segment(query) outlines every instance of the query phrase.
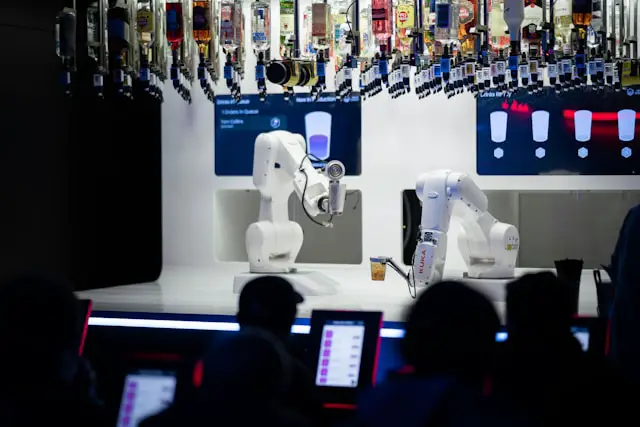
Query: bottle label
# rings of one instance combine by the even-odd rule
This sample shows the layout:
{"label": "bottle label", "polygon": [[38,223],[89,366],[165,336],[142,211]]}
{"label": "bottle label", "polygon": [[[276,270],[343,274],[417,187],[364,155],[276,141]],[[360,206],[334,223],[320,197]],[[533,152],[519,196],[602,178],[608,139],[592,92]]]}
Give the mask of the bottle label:
{"label": "bottle label", "polygon": [[129,26],[126,22],[121,19],[116,18],[108,19],[108,30],[109,38],[116,38],[125,40],[129,41]]}
{"label": "bottle label", "polygon": [[483,80],[483,71],[481,70],[477,70],[475,74],[476,81],[479,82]]}
{"label": "bottle label", "polygon": [[433,70],[435,78],[440,78],[442,75],[442,69],[441,65],[435,65]]}
{"label": "bottle label", "polygon": [[93,86],[96,87],[102,87],[103,85],[104,80],[103,79],[103,75],[101,74],[94,74],[93,77]]}
{"label": "bottle label", "polygon": [[613,83],[619,83],[620,79],[619,80],[619,75],[618,70],[613,67],[612,66],[613,79]]}
{"label": "bottle label", "polygon": [[208,9],[202,6],[197,6],[193,8],[193,31],[205,31],[209,29],[208,20]]}
{"label": "bottle label", "polygon": [[224,79],[228,80],[233,79],[233,68],[234,67],[226,65],[228,66],[224,66],[223,75]]}
{"label": "bottle label", "polygon": [[558,74],[557,64],[548,64],[548,76],[551,78],[555,78],[559,75]]}
{"label": "bottle label", "polygon": [[441,4],[436,4],[436,27],[440,29],[448,29],[450,26],[450,4],[446,3]]}
{"label": "bottle label", "polygon": [[352,70],[348,67],[347,66],[344,70],[344,77],[347,81],[348,80],[352,79]]}
{"label": "bottle label", "polygon": [[403,78],[409,78],[410,76],[410,72],[411,68],[409,64],[402,64],[401,67],[401,73]]}
{"label": "bottle label", "polygon": [[115,70],[114,75],[114,82],[117,83],[122,83],[124,79],[124,74],[123,70]]}
{"label": "bottle label", "polygon": [[265,32],[253,32],[252,35],[252,40],[255,42],[263,42],[267,41],[267,38]]}
{"label": "bottle label", "polygon": [[504,76],[506,72],[506,65],[505,61],[498,61],[497,63],[496,61],[497,75],[500,76]]}
{"label": "bottle label", "polygon": [[255,70],[255,78],[258,79],[264,79],[265,77],[265,66],[263,65],[256,65]]}
{"label": "bottle label", "polygon": [[538,60],[531,60],[529,63],[529,71],[530,75],[538,74],[539,63]]}
{"label": "bottle label", "polygon": [[521,78],[526,79],[524,78],[529,78],[529,68],[528,64],[524,64],[519,66],[519,73]]}
{"label": "bottle label", "polygon": [[584,69],[585,67],[585,55],[583,54],[576,54],[575,57],[575,66],[579,69]]}
{"label": "bottle label", "polygon": [[140,71],[140,80],[144,82],[149,81],[150,77],[150,70],[147,68],[141,68]]}
{"label": "bottle label", "polygon": [[146,9],[138,10],[136,17],[137,31],[140,33],[150,33],[154,31],[154,14],[150,10]]}
{"label": "bottle label", "polygon": [[293,14],[283,14],[281,6],[280,23],[280,35],[286,35],[293,34],[295,25],[295,18]]}
{"label": "bottle label", "polygon": [[613,65],[611,64],[605,64],[605,75],[608,77],[613,77]]}
{"label": "bottle label", "polygon": [[473,63],[469,63],[465,64],[465,76],[467,77],[471,77],[475,75],[475,64]]}
{"label": "bottle label", "polygon": [[570,74],[572,70],[572,65],[570,60],[562,60],[562,70],[564,74]]}
{"label": "bottle label", "polygon": [[442,58],[440,61],[440,65],[441,73],[450,73],[451,69],[450,68],[451,62],[449,58]]}
{"label": "bottle label", "polygon": [[486,80],[490,80],[492,75],[493,75],[492,69],[489,67],[483,67],[482,71],[483,79]]}
{"label": "bottle label", "polygon": [[603,59],[600,58],[595,60],[595,66],[596,72],[601,73],[599,72],[604,72],[605,68],[605,64]]}
{"label": "bottle label", "polygon": [[371,11],[371,17],[372,21],[376,21],[385,20],[387,19],[387,15],[388,13],[387,8],[372,8]]}
{"label": "bottle label", "polygon": [[379,70],[381,75],[388,75],[388,64],[386,60],[381,60],[379,63]]}
{"label": "bottle label", "polygon": [[381,77],[381,73],[379,64],[377,64],[373,66],[373,72],[374,74],[376,79],[380,79]]}
{"label": "bottle label", "polygon": [[498,70],[497,63],[494,63],[490,64],[490,72],[492,77],[494,77],[498,76]]}
{"label": "bottle label", "polygon": [[171,9],[166,12],[167,31],[178,31],[181,27],[181,22],[179,22],[178,12],[174,9]]}
{"label": "bottle label", "polygon": [[427,82],[429,79],[429,73],[428,69],[423,69],[420,74],[421,74],[421,79],[425,82]]}

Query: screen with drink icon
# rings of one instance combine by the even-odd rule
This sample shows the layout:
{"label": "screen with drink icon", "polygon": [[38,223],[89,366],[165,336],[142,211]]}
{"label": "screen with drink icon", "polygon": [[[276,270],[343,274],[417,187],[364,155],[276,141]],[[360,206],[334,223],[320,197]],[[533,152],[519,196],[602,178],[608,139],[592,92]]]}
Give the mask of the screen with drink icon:
{"label": "screen with drink icon", "polygon": [[313,164],[317,167],[330,160],[340,160],[345,166],[347,175],[359,175],[361,168],[360,150],[361,142],[361,103],[358,95],[351,96],[348,102],[336,101],[334,93],[325,93],[315,102],[309,95],[299,94],[286,101],[280,93],[269,96],[265,102],[260,101],[258,95],[244,95],[239,103],[228,96],[217,96],[215,103],[215,174],[219,176],[251,176],[253,171],[253,149],[256,137],[261,133],[276,130],[284,130],[303,135]]}
{"label": "screen with drink icon", "polygon": [[482,175],[632,175],[640,173],[640,86],[625,88],[620,92],[583,90],[577,89],[556,95],[554,88],[546,88],[542,94],[530,96],[523,92],[505,97],[495,92],[485,93],[477,101],[477,174]]}
{"label": "screen with drink icon", "polygon": [[365,329],[364,321],[329,321],[323,326],[320,350],[316,375],[316,386],[343,387],[355,388],[358,384],[364,339]]}

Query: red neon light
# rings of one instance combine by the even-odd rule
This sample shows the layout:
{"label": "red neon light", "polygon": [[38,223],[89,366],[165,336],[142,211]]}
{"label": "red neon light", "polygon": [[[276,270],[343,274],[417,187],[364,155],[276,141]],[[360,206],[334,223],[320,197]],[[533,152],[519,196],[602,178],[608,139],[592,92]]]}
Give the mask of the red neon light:
{"label": "red neon light", "polygon": [[381,313],[378,333],[378,337],[376,345],[376,350],[372,375],[372,386],[376,386],[376,382],[379,360],[380,356],[381,340],[382,340],[380,332],[383,327],[383,316]]}
{"label": "red neon light", "polygon": [[195,388],[198,388],[202,385],[204,368],[202,360],[198,360],[200,361],[197,361],[194,367],[192,381]]}
{"label": "red neon light", "polygon": [[[618,112],[592,112],[592,121],[618,121]],[[563,110],[563,115],[565,119],[573,120],[576,110]],[[636,113],[636,119],[640,119],[640,113]]]}
{"label": "red neon light", "polygon": [[92,301],[88,301],[88,307],[87,312],[85,316],[83,327],[83,329],[81,339],[78,351],[80,356],[84,355],[83,354],[85,343],[88,331],[89,323],[89,318],[90,320],[93,305]]}
{"label": "red neon light", "polygon": [[323,407],[329,409],[338,409],[349,410],[353,410],[357,409],[355,404],[350,404],[330,403],[325,403],[324,402]]}
{"label": "red neon light", "polygon": [[506,99],[501,105],[502,109],[520,113],[527,113],[531,112],[531,110],[528,104],[524,103],[519,103],[515,100],[510,104]]}

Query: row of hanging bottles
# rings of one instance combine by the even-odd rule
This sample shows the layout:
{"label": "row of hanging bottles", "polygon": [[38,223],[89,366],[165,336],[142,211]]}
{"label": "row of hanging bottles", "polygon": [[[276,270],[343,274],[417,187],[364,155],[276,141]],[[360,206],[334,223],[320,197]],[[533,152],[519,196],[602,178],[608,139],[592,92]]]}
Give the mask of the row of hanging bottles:
{"label": "row of hanging bottles", "polygon": [[241,100],[247,50],[255,56],[254,87],[262,101],[266,101],[268,82],[282,88],[281,95],[288,100],[297,92],[317,101],[327,90],[327,78],[333,79],[331,91],[336,101],[364,100],[385,92],[393,99],[412,93],[420,99],[441,93],[450,98],[465,92],[478,96],[493,93],[525,92],[531,95],[560,94],[569,91],[618,91],[640,83],[637,39],[639,0],[443,0],[334,0],[279,0],[279,33],[272,39],[271,0],[252,0],[249,6],[250,49],[245,49],[245,19],[242,0],[98,0],[79,12],[75,3],[61,11],[57,20],[57,50],[62,62],[62,79],[65,92],[72,96],[77,55],[85,48],[78,45],[78,15],[86,17],[86,52],[94,63],[93,84],[96,97],[106,97],[104,80],[112,82],[114,96],[132,100],[135,86],[141,88],[144,95],[162,101],[164,81],[168,80],[185,101],[191,102],[194,86],[198,86],[211,101],[220,90],[237,101]]}

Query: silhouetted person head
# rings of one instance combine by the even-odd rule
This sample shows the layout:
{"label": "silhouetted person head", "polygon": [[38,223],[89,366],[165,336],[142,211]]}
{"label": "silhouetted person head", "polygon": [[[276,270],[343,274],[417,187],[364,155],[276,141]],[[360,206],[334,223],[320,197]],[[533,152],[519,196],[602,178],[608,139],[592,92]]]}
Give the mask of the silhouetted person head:
{"label": "silhouetted person head", "polygon": [[259,402],[267,404],[277,401],[285,392],[290,376],[290,360],[281,342],[269,332],[261,329],[245,328],[239,332],[217,342],[211,347],[205,356],[203,363],[203,380],[201,389],[205,399],[210,400],[213,405],[221,400],[232,403],[236,402],[242,406],[247,402]]}
{"label": "silhouetted person head", "polygon": [[287,280],[277,276],[261,276],[247,283],[242,290],[239,298],[237,318],[241,328],[249,326],[263,328],[268,330],[282,340],[286,340],[297,315],[297,305],[304,301],[303,297],[299,294]]}
{"label": "silhouetted person head", "polygon": [[516,340],[533,344],[558,338],[564,338],[570,335],[573,312],[571,301],[571,289],[567,284],[559,279],[552,272],[542,272],[525,275],[507,285],[506,309],[507,313],[507,324],[509,335],[509,341]]}
{"label": "silhouetted person head", "polygon": [[402,345],[403,354],[407,363],[413,366],[417,374],[422,375],[442,374],[473,382],[482,380],[489,370],[495,349],[495,337],[500,325],[500,320],[492,304],[485,296],[462,283],[450,281],[444,281],[432,285],[421,294],[410,309],[406,321],[406,332]]}
{"label": "silhouetted person head", "polygon": [[5,369],[3,376],[17,376],[13,380],[24,378],[37,378],[45,381],[56,376],[65,376],[65,371],[75,365],[77,354],[77,339],[80,333],[79,304],[70,286],[66,283],[37,276],[24,275],[0,283],[0,362]]}

